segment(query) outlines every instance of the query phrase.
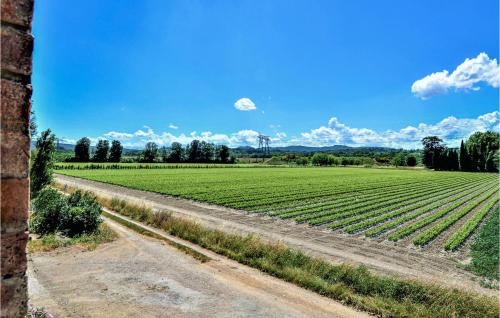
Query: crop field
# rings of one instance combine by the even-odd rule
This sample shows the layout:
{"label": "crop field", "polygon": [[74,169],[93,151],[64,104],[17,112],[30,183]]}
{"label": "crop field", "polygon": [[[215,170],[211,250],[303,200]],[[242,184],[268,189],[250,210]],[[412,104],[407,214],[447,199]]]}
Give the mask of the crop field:
{"label": "crop field", "polygon": [[437,172],[422,170],[375,169],[363,168],[269,168],[241,167],[237,169],[214,168],[210,169],[192,169],[186,167],[182,169],[63,169],[56,171],[62,174],[190,199],[308,224],[341,233],[399,242],[411,242],[416,246],[426,247],[431,246],[450,251],[458,251],[498,204],[498,174],[451,172]]}

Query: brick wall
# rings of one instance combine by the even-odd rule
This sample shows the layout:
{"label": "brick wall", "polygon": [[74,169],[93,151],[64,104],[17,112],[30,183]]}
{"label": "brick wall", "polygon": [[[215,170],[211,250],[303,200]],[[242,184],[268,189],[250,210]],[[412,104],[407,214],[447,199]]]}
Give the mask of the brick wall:
{"label": "brick wall", "polygon": [[28,237],[27,227],[29,192],[29,156],[30,150],[29,119],[30,109],[33,38],[31,34],[31,25],[33,10],[33,0],[0,0],[1,10],[1,111],[0,115],[1,139],[0,159],[1,165],[1,292],[1,317],[24,317],[27,305],[26,250],[26,244]]}

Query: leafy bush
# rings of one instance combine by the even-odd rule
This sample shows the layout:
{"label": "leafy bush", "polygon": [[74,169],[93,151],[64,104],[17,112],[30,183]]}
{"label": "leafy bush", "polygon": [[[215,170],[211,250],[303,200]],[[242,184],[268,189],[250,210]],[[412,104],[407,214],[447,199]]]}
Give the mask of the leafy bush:
{"label": "leafy bush", "polygon": [[78,190],[70,195],[67,199],[68,204],[70,208],[62,217],[59,230],[68,236],[71,237],[77,236],[83,234],[87,234],[95,232],[101,222],[100,218],[101,210],[101,206],[97,201],[96,197],[89,193]]}
{"label": "leafy bush", "polygon": [[325,153],[315,153],[312,158],[312,164],[318,166],[326,166],[337,165],[339,164],[338,159],[331,155],[329,155]]}
{"label": "leafy bush", "polygon": [[62,216],[66,213],[69,208],[66,198],[60,193],[58,191],[51,188],[44,188],[39,193],[36,199],[32,201],[32,207],[34,212],[30,219],[30,228],[32,232],[42,235],[56,232],[58,230]]}
{"label": "leafy bush", "polygon": [[46,235],[59,231],[70,237],[93,233],[98,229],[100,222],[101,206],[97,201],[96,197],[87,192],[77,191],[72,194],[67,198],[56,190],[49,188],[45,188],[40,191],[38,196],[33,202],[33,213],[30,220],[30,230],[40,235]]}

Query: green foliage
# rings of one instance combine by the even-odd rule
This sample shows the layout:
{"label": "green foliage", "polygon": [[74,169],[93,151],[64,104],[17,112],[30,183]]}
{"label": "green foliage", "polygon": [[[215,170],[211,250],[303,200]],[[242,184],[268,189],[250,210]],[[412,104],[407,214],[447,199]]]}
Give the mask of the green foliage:
{"label": "green foliage", "polygon": [[445,250],[455,250],[470,236],[480,223],[487,214],[497,203],[499,199],[499,196],[495,196],[485,204],[474,214],[472,218],[468,220],[465,224],[450,237],[445,244]]}
{"label": "green foliage", "polygon": [[74,237],[83,234],[87,234],[95,232],[101,222],[100,216],[101,212],[101,206],[97,201],[96,197],[88,192],[76,191],[67,198],[69,208],[62,218],[60,225],[59,230],[69,237]]}
{"label": "green foliage", "polygon": [[96,147],[93,159],[94,162],[106,162],[108,159],[109,145],[109,141],[107,140],[99,140],[96,146]]}
{"label": "green foliage", "polygon": [[422,163],[428,168],[435,168],[436,158],[445,150],[445,146],[442,144],[443,140],[436,136],[429,136],[422,139],[422,144],[424,148],[422,155]]}
{"label": "green foliage", "polygon": [[391,164],[397,167],[400,166],[406,166],[406,159],[405,154],[401,153],[400,153],[393,157],[392,161],[391,159]]}
{"label": "green foliage", "polygon": [[45,186],[52,182],[52,173],[55,149],[55,136],[51,132],[49,128],[46,131],[42,132],[36,143],[36,149],[30,171],[30,190],[32,195],[34,196]]}
{"label": "green foliage", "polygon": [[158,155],[158,147],[156,143],[152,142],[147,142],[149,143],[146,143],[143,153],[143,161],[146,162],[155,162],[156,158]]}
{"label": "green foliage", "polygon": [[495,160],[495,157],[498,158],[498,154],[500,139],[500,134],[496,132],[488,131],[486,132],[477,132],[470,136],[468,140],[466,141],[465,146],[470,154],[470,171],[483,171],[498,172],[498,159]]}
{"label": "green foliage", "polygon": [[229,147],[225,145],[220,145],[222,146],[218,147],[218,158],[219,162],[224,163],[229,163],[230,155]]}
{"label": "green foliage", "polygon": [[30,230],[35,233],[42,235],[53,233],[57,231],[63,217],[69,208],[65,197],[56,190],[46,187],[40,191],[37,197],[32,202],[32,206],[33,212],[30,218]]}
{"label": "green foliage", "polygon": [[70,237],[74,237],[84,234],[89,234],[95,232],[101,222],[100,216],[101,212],[101,207],[94,196],[87,192],[77,191],[68,197],[66,197],[57,191],[51,188],[44,188],[39,194],[36,199],[32,201],[33,209],[33,213],[30,219],[30,227],[31,231],[37,234],[44,235],[57,232],[61,232]]}
{"label": "green foliage", "polygon": [[295,159],[295,163],[298,165],[303,166],[307,166],[309,163],[309,159],[307,157],[303,156],[301,157],[299,157]]}
{"label": "green foliage", "polygon": [[171,150],[169,155],[168,158],[168,162],[172,162],[179,163],[183,161],[184,154],[184,150],[181,144],[177,142],[173,142],[171,146]]}
{"label": "green foliage", "polygon": [[75,161],[80,162],[88,162],[90,159],[90,139],[86,137],[83,137],[77,141],[74,149],[75,155]]}
{"label": "green foliage", "polygon": [[111,162],[116,162],[116,163],[120,162],[122,156],[123,148],[119,140],[113,140],[111,146],[110,150],[109,157],[108,161]]}
{"label": "green foliage", "polygon": [[474,272],[489,279],[500,280],[499,268],[500,234],[499,236],[500,228],[500,222],[499,208],[496,207],[486,223],[481,227],[478,235],[471,247],[471,253],[472,261],[468,268]]}
{"label": "green foliage", "polygon": [[410,167],[413,167],[417,165],[417,158],[413,155],[408,155],[406,158],[406,165]]}
{"label": "green foliage", "polygon": [[327,166],[336,165],[340,164],[339,160],[333,156],[325,153],[315,153],[312,157],[311,161],[313,165],[318,166]]}

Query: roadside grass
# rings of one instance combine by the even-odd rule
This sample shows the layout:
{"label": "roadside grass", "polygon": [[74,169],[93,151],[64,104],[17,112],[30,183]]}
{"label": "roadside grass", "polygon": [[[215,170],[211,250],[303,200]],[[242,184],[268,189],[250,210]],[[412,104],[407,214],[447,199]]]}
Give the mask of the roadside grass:
{"label": "roadside grass", "polygon": [[135,231],[140,234],[154,238],[165,242],[170,245],[180,250],[198,260],[203,263],[211,260],[211,258],[190,248],[180,244],[146,229],[124,219],[118,217],[103,210],[102,215]]}
{"label": "roadside grass", "polygon": [[98,245],[113,241],[118,235],[105,224],[101,224],[96,232],[91,234],[86,234],[73,238],[69,238],[56,234],[50,234],[44,235],[36,239],[29,240],[27,249],[29,253],[42,252],[46,252],[54,250],[58,248],[70,246],[77,246],[88,251],[96,249]]}
{"label": "roadside grass", "polygon": [[[290,248],[282,243],[269,243],[256,236],[248,235],[229,234],[222,231],[209,229],[195,222],[177,217],[168,212],[153,210],[147,207],[131,204],[123,200],[101,198],[100,202],[106,207],[132,219],[151,225],[163,230],[169,234],[191,242],[246,265],[336,300],[347,305],[369,312],[381,317],[499,317],[499,301],[490,297],[421,282],[377,275],[372,273],[365,266],[334,265],[320,258],[310,256],[296,249]],[[72,191],[67,186],[64,191]]]}
{"label": "roadside grass", "polygon": [[482,225],[476,238],[471,247],[471,252],[472,262],[465,268],[485,278],[485,285],[491,287],[496,285],[498,289],[498,283],[500,279],[499,266],[500,266],[499,261],[500,239],[499,235],[500,229],[500,208],[496,207],[491,214],[488,220]]}

